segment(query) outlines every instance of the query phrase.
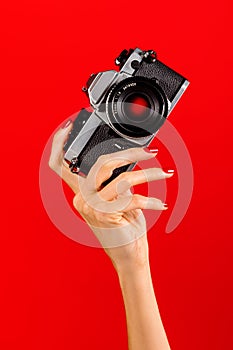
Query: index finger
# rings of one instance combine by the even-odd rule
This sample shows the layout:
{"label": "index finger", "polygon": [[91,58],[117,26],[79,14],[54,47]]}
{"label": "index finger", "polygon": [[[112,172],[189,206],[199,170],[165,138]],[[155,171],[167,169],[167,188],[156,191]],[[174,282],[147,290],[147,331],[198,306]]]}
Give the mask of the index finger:
{"label": "index finger", "polygon": [[153,149],[138,147],[134,147],[136,148],[131,148],[126,150],[120,151],[114,152],[116,153],[107,154],[100,156],[89,172],[86,179],[86,185],[90,191],[94,191],[98,190],[103,182],[110,178],[114,170],[119,167],[140,161],[154,158],[158,154],[158,149]]}

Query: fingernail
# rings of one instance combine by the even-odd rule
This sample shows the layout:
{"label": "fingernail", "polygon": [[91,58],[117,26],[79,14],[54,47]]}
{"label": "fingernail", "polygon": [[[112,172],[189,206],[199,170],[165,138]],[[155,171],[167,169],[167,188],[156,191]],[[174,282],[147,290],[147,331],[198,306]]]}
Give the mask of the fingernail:
{"label": "fingernail", "polygon": [[80,171],[78,173],[79,176],[86,178],[87,176],[87,175]]}
{"label": "fingernail", "polygon": [[168,209],[168,204],[164,203],[163,204],[164,208],[167,209]]}
{"label": "fingernail", "polygon": [[168,174],[174,174],[174,170],[172,169],[163,169],[164,172]]}
{"label": "fingernail", "polygon": [[143,148],[145,152],[149,153],[156,154],[158,153],[158,149],[152,149],[145,147],[147,148]]}
{"label": "fingernail", "polygon": [[71,123],[71,120],[69,120],[65,122],[62,126],[63,129],[67,128]]}

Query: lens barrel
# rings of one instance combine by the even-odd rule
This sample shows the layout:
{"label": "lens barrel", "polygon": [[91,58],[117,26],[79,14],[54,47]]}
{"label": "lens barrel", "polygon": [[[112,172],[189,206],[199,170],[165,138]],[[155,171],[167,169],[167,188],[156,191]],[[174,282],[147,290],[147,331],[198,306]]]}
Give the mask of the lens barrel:
{"label": "lens barrel", "polygon": [[135,138],[144,137],[154,134],[160,127],[166,119],[168,110],[167,99],[165,94],[156,81],[141,77],[133,77],[124,80],[114,86],[109,93],[106,102],[106,110],[109,121],[114,129],[125,136],[127,136]]}

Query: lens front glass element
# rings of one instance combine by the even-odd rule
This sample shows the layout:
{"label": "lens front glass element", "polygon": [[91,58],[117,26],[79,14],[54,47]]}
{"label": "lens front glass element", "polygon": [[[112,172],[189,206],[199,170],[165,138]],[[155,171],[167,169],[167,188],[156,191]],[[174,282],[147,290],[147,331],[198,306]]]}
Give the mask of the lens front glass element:
{"label": "lens front glass element", "polygon": [[154,83],[147,79],[136,77],[126,79],[115,86],[108,97],[107,102],[107,113],[111,123],[115,129],[127,136],[134,137],[144,137],[153,134],[162,124],[166,117],[167,108],[166,98],[160,88]]}
{"label": "lens front glass element", "polygon": [[137,121],[137,118],[139,121],[144,120],[149,116],[150,112],[151,105],[147,96],[139,93],[131,93],[125,100],[122,107],[123,107],[123,111],[128,118]]}

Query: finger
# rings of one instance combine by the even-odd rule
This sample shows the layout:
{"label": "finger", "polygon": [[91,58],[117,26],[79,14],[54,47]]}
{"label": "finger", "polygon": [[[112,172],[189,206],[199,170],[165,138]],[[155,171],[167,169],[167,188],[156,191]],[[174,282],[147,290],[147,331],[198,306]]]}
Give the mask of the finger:
{"label": "finger", "polygon": [[137,209],[143,209],[162,210],[167,210],[167,205],[164,203],[159,199],[151,197],[147,197],[137,194],[134,195],[125,197],[117,200],[118,204],[119,207],[122,212],[126,212]]}
{"label": "finger", "polygon": [[94,196],[90,198],[86,202],[90,208],[100,213],[109,214],[117,213],[120,214],[124,214],[122,213],[137,209],[143,209],[162,210],[166,210],[168,206],[159,199],[150,197],[146,197],[138,194],[132,195],[120,196],[116,199],[112,201],[107,201],[100,199],[97,192],[98,197]]}
{"label": "finger", "polygon": [[63,162],[64,152],[63,148],[65,143],[66,142],[73,125],[71,121],[69,120],[64,127],[59,129],[55,134],[53,140],[50,158],[49,163],[49,165],[53,170],[58,171],[61,167]]}
{"label": "finger", "polygon": [[79,180],[76,174],[72,174],[66,163],[64,163],[64,152],[63,148],[65,143],[66,142],[73,125],[71,121],[69,120],[68,120],[65,125],[56,132],[53,139],[52,148],[50,157],[49,161],[49,165],[51,168],[53,170],[66,182],[73,191],[76,194],[79,190]]}
{"label": "finger", "polygon": [[126,172],[122,173],[116,178],[112,181],[100,191],[98,192],[101,197],[105,200],[111,200],[118,195],[127,191],[130,187],[147,182],[149,182],[162,179],[169,178],[174,174],[173,170],[164,171],[160,168],[148,168],[150,169],[141,170],[130,172]]}
{"label": "finger", "polygon": [[106,180],[112,175],[114,169],[122,166],[136,162],[153,158],[157,155],[158,151],[157,149],[150,150],[147,148],[143,148],[137,147],[139,148],[133,148],[113,153],[100,156],[96,162],[92,167],[86,179],[87,181],[87,185],[90,190],[98,190],[101,184]]}

